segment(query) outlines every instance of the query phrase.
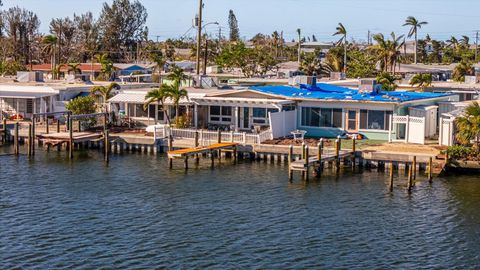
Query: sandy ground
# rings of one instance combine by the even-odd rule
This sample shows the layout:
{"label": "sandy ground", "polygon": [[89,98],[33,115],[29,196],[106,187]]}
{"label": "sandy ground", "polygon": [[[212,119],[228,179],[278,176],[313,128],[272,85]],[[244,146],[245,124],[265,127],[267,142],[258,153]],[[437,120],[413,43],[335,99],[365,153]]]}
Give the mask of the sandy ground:
{"label": "sandy ground", "polygon": [[419,145],[415,144],[395,143],[386,143],[381,145],[375,146],[368,146],[363,149],[369,151],[375,151],[399,153],[420,154],[439,155],[444,148],[437,145]]}

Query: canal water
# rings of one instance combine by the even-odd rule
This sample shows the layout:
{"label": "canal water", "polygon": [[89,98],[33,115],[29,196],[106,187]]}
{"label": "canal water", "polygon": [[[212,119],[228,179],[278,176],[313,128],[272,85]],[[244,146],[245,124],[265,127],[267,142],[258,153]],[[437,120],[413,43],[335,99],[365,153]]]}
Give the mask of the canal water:
{"label": "canal water", "polygon": [[327,171],[321,180],[312,180],[307,184],[297,180],[293,183],[288,183],[286,165],[242,161],[234,167],[228,160],[211,171],[208,160],[203,160],[200,166],[185,172],[180,161],[172,171],[168,170],[166,157],[141,154],[114,155],[108,167],[102,161],[102,153],[94,151],[77,153],[73,162],[65,160],[65,153],[39,151],[34,159],[30,160],[25,156],[16,157],[9,155],[0,156],[0,269],[253,269],[480,269],[480,177],[466,176],[435,179],[431,186],[422,176],[410,196],[405,190],[406,175],[396,176],[396,185],[393,194],[388,193],[388,176],[383,173],[342,171],[339,176]]}

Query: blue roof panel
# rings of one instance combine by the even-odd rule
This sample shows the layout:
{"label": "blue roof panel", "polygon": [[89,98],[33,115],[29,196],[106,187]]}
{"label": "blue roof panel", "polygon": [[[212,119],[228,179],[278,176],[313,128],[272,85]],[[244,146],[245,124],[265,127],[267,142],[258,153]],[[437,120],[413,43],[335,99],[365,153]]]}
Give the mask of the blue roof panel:
{"label": "blue roof panel", "polygon": [[265,93],[278,95],[290,98],[315,99],[324,100],[336,100],[340,101],[344,100],[359,101],[386,102],[402,102],[426,99],[448,96],[451,94],[442,93],[420,92],[392,91],[383,91],[375,94],[371,93],[362,92],[352,89],[329,84],[318,83],[315,85],[300,85],[300,87],[286,86],[253,86],[249,89]]}

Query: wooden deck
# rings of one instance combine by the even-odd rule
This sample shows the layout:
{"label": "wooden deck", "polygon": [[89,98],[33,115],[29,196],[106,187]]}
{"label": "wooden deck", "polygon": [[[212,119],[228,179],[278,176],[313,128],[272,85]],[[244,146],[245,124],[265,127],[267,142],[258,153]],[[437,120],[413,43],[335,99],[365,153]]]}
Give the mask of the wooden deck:
{"label": "wooden deck", "polygon": [[223,150],[234,149],[239,144],[235,143],[216,143],[218,144],[214,144],[204,147],[191,148],[175,150],[171,151],[168,152],[168,157],[171,159],[179,158],[183,158],[195,155],[218,150]]}
{"label": "wooden deck", "polygon": [[[56,145],[64,143],[68,143],[70,140],[70,136],[68,132],[62,132],[58,133],[53,133],[37,135],[38,139],[43,141],[45,144]],[[99,139],[103,137],[103,133],[83,132],[73,132],[73,136],[72,136],[74,144],[75,143],[89,141]]]}
{"label": "wooden deck", "polygon": [[352,156],[353,152],[346,150],[341,150],[339,153],[338,158],[334,153],[322,154],[321,159],[320,161],[316,156],[310,156],[307,163],[305,160],[300,160],[292,161],[290,164],[290,170],[297,171],[305,171],[309,169],[311,167],[319,164],[325,162],[335,161],[335,160],[347,157]]}

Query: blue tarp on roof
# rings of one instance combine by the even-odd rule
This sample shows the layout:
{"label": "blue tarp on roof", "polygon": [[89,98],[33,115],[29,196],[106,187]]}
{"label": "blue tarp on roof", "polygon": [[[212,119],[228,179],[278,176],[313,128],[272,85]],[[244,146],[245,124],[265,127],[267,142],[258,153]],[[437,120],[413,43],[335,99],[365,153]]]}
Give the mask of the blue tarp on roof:
{"label": "blue tarp on roof", "polygon": [[290,98],[315,99],[324,100],[336,100],[340,101],[344,100],[359,101],[386,102],[402,102],[426,99],[448,96],[449,94],[442,93],[420,92],[392,91],[383,91],[376,94],[372,93],[359,92],[358,90],[351,89],[334,85],[318,83],[315,85],[301,85],[300,87],[286,86],[256,86],[250,87],[250,89],[264,93],[278,95]]}

